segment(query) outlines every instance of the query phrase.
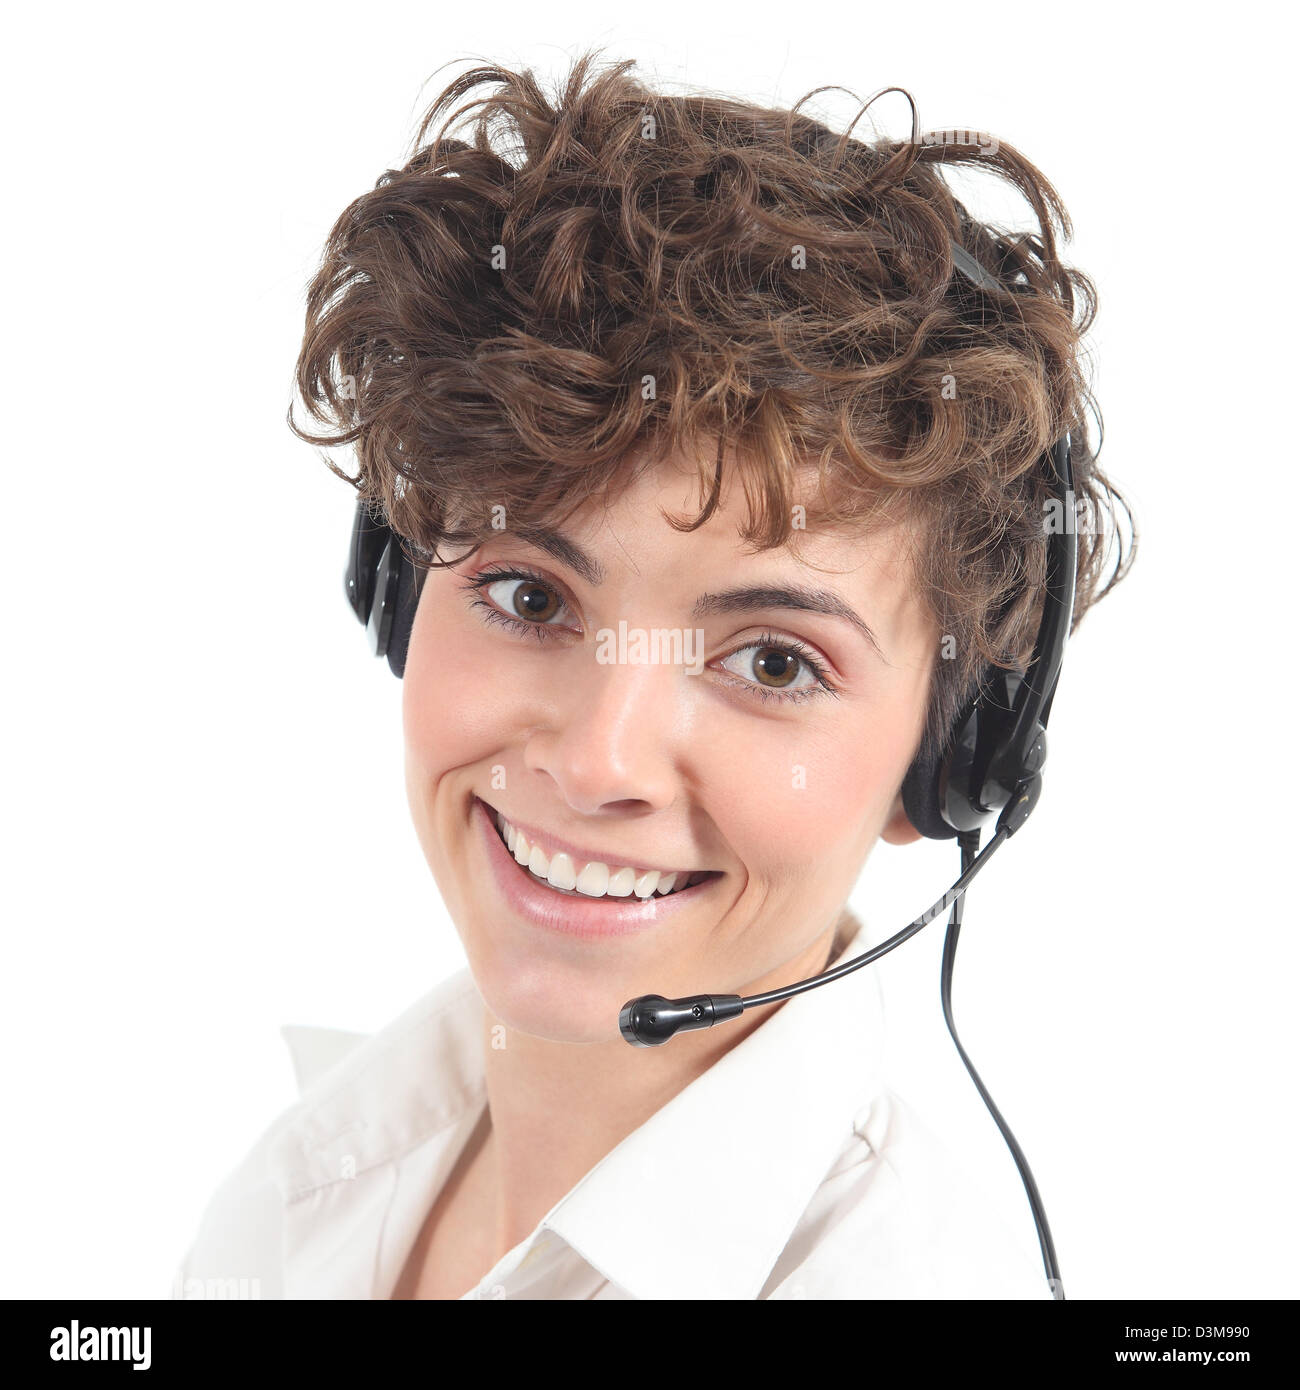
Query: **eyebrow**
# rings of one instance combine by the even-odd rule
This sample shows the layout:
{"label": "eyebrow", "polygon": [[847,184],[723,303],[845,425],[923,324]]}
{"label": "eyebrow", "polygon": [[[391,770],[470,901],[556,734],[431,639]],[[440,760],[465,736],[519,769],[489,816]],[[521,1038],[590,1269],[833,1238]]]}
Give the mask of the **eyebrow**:
{"label": "eyebrow", "polygon": [[[716,593],[705,593],[697,599],[693,609],[693,617],[743,612],[756,609],[778,608],[825,614],[848,622],[866,639],[883,660],[887,660],[880,643],[871,628],[852,607],[833,591],[795,584],[758,584],[736,587]],[[600,563],[570,539],[550,528],[532,527],[515,531],[518,538],[537,547],[569,567],[595,588],[603,582],[606,573]]]}
{"label": "eyebrow", "polygon": [[539,548],[577,572],[584,580],[594,587],[602,585],[605,575],[603,567],[583,549],[557,531],[547,528],[531,527],[518,529],[515,533],[520,539]]}
{"label": "eyebrow", "polygon": [[826,614],[847,621],[863,635],[883,660],[885,655],[872,629],[844,600],[831,591],[798,585],[765,585],[740,586],[722,592],[701,594],[694,607],[694,616],[740,612],[756,609],[779,608]]}

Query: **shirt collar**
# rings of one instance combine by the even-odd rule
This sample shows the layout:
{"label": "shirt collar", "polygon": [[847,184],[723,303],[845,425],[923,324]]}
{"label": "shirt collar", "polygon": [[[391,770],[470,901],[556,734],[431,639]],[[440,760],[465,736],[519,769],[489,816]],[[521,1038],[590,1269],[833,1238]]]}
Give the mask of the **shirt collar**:
{"label": "shirt collar", "polygon": [[[268,1168],[283,1202],[282,1263],[285,1298],[369,1298],[387,1295],[423,1216],[448,1176],[486,1102],[480,1039],[481,1001],[469,971],[461,970],[415,1002],[383,1030],[364,1038],[307,1084],[283,1128],[271,1140]],[[307,1052],[327,1053],[336,1030],[281,1029],[301,1074],[300,1060]]]}
{"label": "shirt collar", "polygon": [[[874,964],[833,983],[773,1006],[761,1024],[612,1150],[543,1218],[538,1230],[551,1230],[610,1281],[639,1299],[754,1299],[806,1207],[882,1087],[883,1008]],[[387,1028],[360,1041],[308,1088],[272,1146],[272,1171],[285,1203],[285,1296],[370,1297],[393,1278],[406,1250],[383,1248],[398,1205],[409,1222],[434,1199],[485,1106],[479,992],[464,969],[412,1005]],[[852,937],[832,965],[868,949],[864,929],[850,917]]]}

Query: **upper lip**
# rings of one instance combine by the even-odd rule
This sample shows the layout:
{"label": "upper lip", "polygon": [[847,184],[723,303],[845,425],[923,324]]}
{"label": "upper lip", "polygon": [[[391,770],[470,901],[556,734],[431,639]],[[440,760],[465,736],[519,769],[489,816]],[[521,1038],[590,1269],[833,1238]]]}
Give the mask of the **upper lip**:
{"label": "upper lip", "polygon": [[557,851],[565,852],[580,866],[593,861],[601,862],[612,868],[631,867],[641,871],[657,871],[662,874],[712,872],[704,869],[693,869],[679,863],[662,865],[648,864],[619,852],[611,853],[578,846],[546,829],[537,829],[494,807],[479,796],[480,801],[492,816],[500,815],[511,825],[526,836],[530,844],[540,843],[548,854]]}

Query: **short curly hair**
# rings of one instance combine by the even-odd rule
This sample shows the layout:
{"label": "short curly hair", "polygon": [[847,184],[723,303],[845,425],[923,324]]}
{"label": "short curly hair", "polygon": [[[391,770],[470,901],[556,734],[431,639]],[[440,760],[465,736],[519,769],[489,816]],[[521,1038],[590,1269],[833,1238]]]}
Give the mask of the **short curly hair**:
{"label": "short curly hair", "polygon": [[[1137,540],[1130,508],[1097,467],[1086,415],[1096,413],[1080,346],[1097,308],[1092,281],[1059,261],[1055,229],[1072,234],[1059,194],[1015,148],[964,131],[918,134],[905,141],[859,141],[799,112],[706,95],[665,95],[631,76],[632,59],[602,67],[584,53],[551,101],[532,73],[481,65],[448,84],[423,117],[404,167],[386,172],[338,217],[310,286],[295,387],[324,433],[289,427],[314,445],[356,444],[358,476],[328,466],[384,511],[416,566],[437,565],[446,545],[479,547],[492,533],[491,507],[503,506],[510,523],[554,527],[593,498],[613,496],[633,462],[678,452],[699,461],[702,512],[668,522],[692,531],[716,511],[725,459],[739,468],[748,512],[741,539],[760,550],[795,542],[800,522],[870,524],[907,518],[915,580],[946,641],[934,672],[921,752],[942,748],[987,664],[1023,668],[1034,642],[1045,579],[1050,481],[1038,461],[1069,430],[1079,542],[1074,623],[1129,570]],[[1037,232],[1016,234],[973,219],[934,166],[960,163],[992,171],[1021,193],[1037,217]],[[955,242],[1004,287],[983,290],[953,271]],[[816,469],[816,501],[796,513],[796,484]],[[447,133],[476,110],[469,144]],[[455,110],[455,103],[485,84],[495,89]],[[1103,587],[1104,555],[1115,549],[1114,567]]]}

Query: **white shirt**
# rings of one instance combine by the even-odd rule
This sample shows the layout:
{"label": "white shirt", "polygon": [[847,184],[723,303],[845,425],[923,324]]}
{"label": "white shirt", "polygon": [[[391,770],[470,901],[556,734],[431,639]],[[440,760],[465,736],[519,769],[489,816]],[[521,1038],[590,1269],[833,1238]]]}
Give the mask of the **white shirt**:
{"label": "white shirt", "polygon": [[[874,964],[788,1000],[602,1159],[491,1269],[465,1299],[862,1299],[889,1298],[1051,1299],[1044,1272],[1013,1239],[949,1151],[885,1083],[878,1068],[884,1045],[883,1006]],[[293,1057],[301,1097],[274,1122],[215,1193],[173,1284],[174,1296],[193,1297],[237,1279],[261,1298],[377,1299],[390,1297],[425,1218],[485,1108],[480,997],[468,969],[441,983],[375,1035],[288,1026],[281,1030]],[[856,932],[837,962],[871,947],[853,919]]]}

